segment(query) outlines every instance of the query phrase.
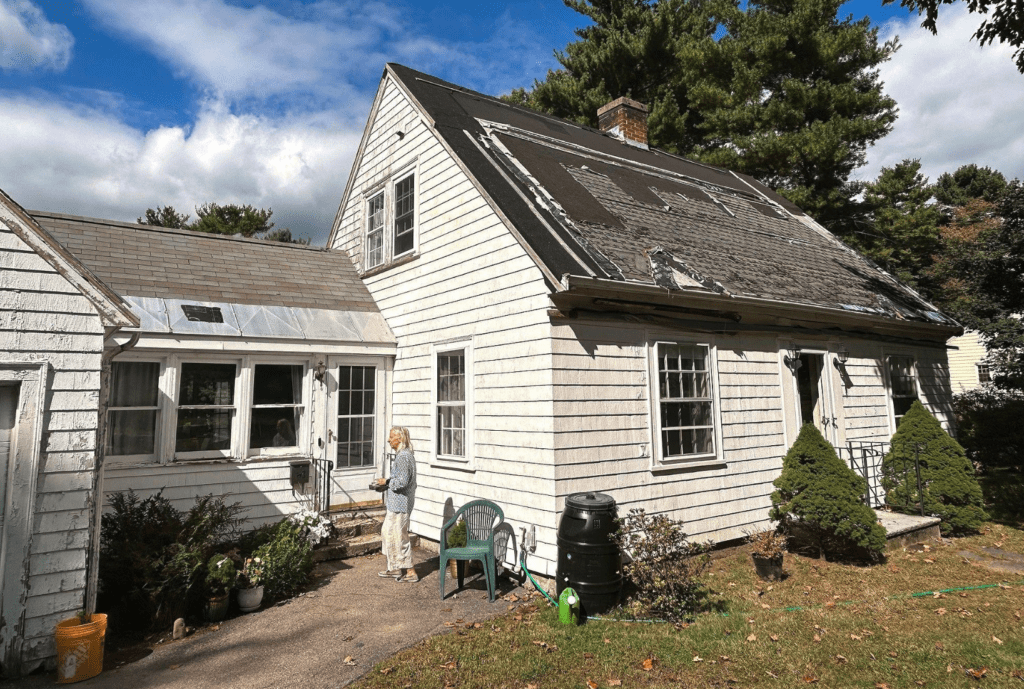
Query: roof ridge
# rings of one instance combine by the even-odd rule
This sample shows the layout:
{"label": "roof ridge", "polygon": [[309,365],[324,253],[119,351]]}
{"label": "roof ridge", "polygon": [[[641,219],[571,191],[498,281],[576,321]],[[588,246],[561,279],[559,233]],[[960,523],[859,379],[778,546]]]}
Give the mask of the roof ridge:
{"label": "roof ridge", "polygon": [[271,240],[203,232],[138,223],[99,218],[38,210],[27,210],[28,214],[34,218],[43,217],[110,226],[150,232],[173,234],[190,237],[197,237],[253,243],[260,245],[296,249],[301,249],[319,251],[330,251],[329,247],[324,247]]}

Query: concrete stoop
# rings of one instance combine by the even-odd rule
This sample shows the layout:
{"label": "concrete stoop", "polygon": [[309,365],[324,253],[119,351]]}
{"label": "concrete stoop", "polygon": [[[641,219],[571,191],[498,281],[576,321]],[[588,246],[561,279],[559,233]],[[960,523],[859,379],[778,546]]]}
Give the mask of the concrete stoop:
{"label": "concrete stoop", "polygon": [[[382,508],[373,509],[360,509],[331,513],[329,516],[334,524],[337,535],[326,542],[316,547],[313,553],[314,562],[323,562],[349,558],[381,551],[381,530],[386,510]],[[411,534],[412,547],[418,546],[419,540],[417,536]]]}
{"label": "concrete stoop", "polygon": [[888,549],[897,549],[920,543],[931,541],[936,541],[940,539],[940,526],[941,520],[937,517],[923,517],[879,510],[874,510],[879,522],[886,531]]}

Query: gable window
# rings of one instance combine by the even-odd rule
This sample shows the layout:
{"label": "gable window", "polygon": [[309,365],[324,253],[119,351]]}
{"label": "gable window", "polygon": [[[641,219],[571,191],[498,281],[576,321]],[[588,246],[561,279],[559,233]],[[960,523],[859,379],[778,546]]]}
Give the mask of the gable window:
{"label": "gable window", "polygon": [[337,459],[339,468],[374,466],[373,448],[375,415],[375,385],[377,369],[373,366],[340,366],[338,373],[338,394]]}
{"label": "gable window", "polygon": [[160,363],[139,361],[112,362],[109,400],[106,454],[117,456],[136,456],[145,457],[155,455],[157,432],[160,411],[159,392]]}
{"label": "gable window", "polygon": [[890,356],[888,360],[894,419],[894,427],[897,428],[903,417],[918,398],[914,360],[912,356]]}
{"label": "gable window", "polygon": [[992,381],[990,364],[986,363],[979,363],[977,366],[978,380],[979,384],[986,384]]}
{"label": "gable window", "polygon": [[177,453],[188,453],[195,457],[229,455],[232,446],[235,414],[235,385],[237,366],[232,363],[182,363],[180,371],[180,380],[175,448]]}
{"label": "gable window", "polygon": [[250,422],[249,450],[261,449],[266,453],[273,454],[275,449],[286,448],[294,452],[298,444],[298,432],[300,428],[304,407],[302,403],[303,391],[304,365],[256,364],[254,368],[252,408]]}
{"label": "gable window", "polygon": [[364,271],[384,266],[396,259],[411,255],[415,252],[417,244],[416,183],[416,173],[407,169],[392,178],[366,198],[365,244],[364,253]]}
{"label": "gable window", "polygon": [[700,458],[710,458],[716,456],[713,388],[711,368],[711,347],[707,344],[673,343],[658,342],[655,347],[657,381],[655,406],[657,419],[655,434],[659,459],[667,462]]}
{"label": "gable window", "polygon": [[367,268],[375,267],[383,263],[384,249],[384,194],[380,193],[369,200],[367,214],[368,219],[366,249],[366,260]]}
{"label": "gable window", "polygon": [[395,201],[394,252],[396,257],[412,251],[414,247],[414,234],[415,230],[414,213],[415,189],[414,176],[410,175],[396,184],[394,193]]}

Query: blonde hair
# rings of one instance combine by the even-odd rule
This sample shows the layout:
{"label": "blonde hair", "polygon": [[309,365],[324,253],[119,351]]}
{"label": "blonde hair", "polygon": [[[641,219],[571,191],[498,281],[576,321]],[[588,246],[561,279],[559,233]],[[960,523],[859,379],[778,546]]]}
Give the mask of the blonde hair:
{"label": "blonde hair", "polygon": [[400,444],[396,451],[409,450],[413,450],[413,446],[408,429],[404,427],[394,426],[390,429],[389,436],[390,438],[391,433],[397,433],[400,440]]}

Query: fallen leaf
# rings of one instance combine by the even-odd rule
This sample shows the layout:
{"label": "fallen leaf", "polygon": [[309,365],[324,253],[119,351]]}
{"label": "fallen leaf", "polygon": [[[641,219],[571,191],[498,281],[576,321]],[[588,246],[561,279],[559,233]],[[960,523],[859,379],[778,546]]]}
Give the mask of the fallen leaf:
{"label": "fallen leaf", "polygon": [[455,626],[456,625],[452,622],[446,622],[443,624],[447,627],[451,628]]}
{"label": "fallen leaf", "polygon": [[180,664],[173,664],[168,667],[168,669],[174,670],[180,667]]}
{"label": "fallen leaf", "polygon": [[346,656],[343,662],[345,665],[352,666],[357,665],[351,656]]}
{"label": "fallen leaf", "polygon": [[863,637],[854,634],[850,634],[850,638],[853,640],[857,641],[861,641]]}
{"label": "fallen leaf", "polygon": [[813,642],[819,643],[821,642],[821,638],[820,635],[816,634],[815,633],[813,640],[815,641]]}
{"label": "fallen leaf", "polygon": [[472,628],[478,629],[482,627],[482,624],[480,623],[474,623],[472,626]]}
{"label": "fallen leaf", "polygon": [[652,670],[653,666],[653,658],[649,657],[643,661],[642,667],[644,671],[648,671]]}
{"label": "fallen leaf", "polygon": [[923,562],[931,564],[935,563],[934,562],[934,560],[925,558],[923,561]]}
{"label": "fallen leaf", "polygon": [[523,616],[521,615],[517,615],[512,618],[516,621],[521,621],[523,618]]}
{"label": "fallen leaf", "polygon": [[598,689],[598,684],[589,679],[587,679],[587,685],[588,689]]}
{"label": "fallen leaf", "polygon": [[985,677],[989,668],[983,667],[976,670],[974,668],[970,668],[964,672],[971,677],[979,680]]}
{"label": "fallen leaf", "polygon": [[528,683],[526,687],[526,689],[538,689],[538,685],[536,684]]}
{"label": "fallen leaf", "polygon": [[848,662],[848,659],[844,656],[836,654],[835,658],[840,664],[844,664]]}
{"label": "fallen leaf", "polygon": [[890,685],[886,683],[877,683],[874,685],[876,689],[891,689]]}
{"label": "fallen leaf", "polygon": [[958,595],[961,595],[959,596],[965,598],[969,597],[969,594],[966,592],[962,592]]}
{"label": "fallen leaf", "polygon": [[704,659],[700,658],[700,656],[696,654],[693,658],[693,663],[698,663],[703,662]]}
{"label": "fallen leaf", "polygon": [[1003,641],[993,635],[991,639],[999,645],[1003,645]]}
{"label": "fallen leaf", "polygon": [[756,635],[752,633],[747,638],[747,642],[752,642],[757,640],[757,636]]}
{"label": "fallen leaf", "polygon": [[918,685],[919,686],[924,686],[926,685],[926,681],[919,680],[914,683]]}
{"label": "fallen leaf", "polygon": [[770,609],[770,606],[767,604],[763,604],[760,606],[764,609]]}
{"label": "fallen leaf", "polygon": [[953,670],[952,666],[949,664],[947,664],[947,670],[946,668],[947,674],[948,674],[952,672]]}
{"label": "fallen leaf", "polygon": [[778,675],[770,671],[766,671],[766,674],[771,677],[777,679],[778,677]]}
{"label": "fallen leaf", "polygon": [[820,680],[818,678],[812,675],[807,675],[803,677],[803,681],[806,683],[816,683]]}
{"label": "fallen leaf", "polygon": [[379,671],[382,675],[386,675],[390,674],[393,670],[393,667],[386,667],[388,668],[383,668]]}
{"label": "fallen leaf", "polygon": [[457,660],[452,660],[440,666],[440,668],[448,670],[453,670],[457,669]]}
{"label": "fallen leaf", "polygon": [[889,657],[892,658],[899,658],[900,654],[895,651],[889,651]]}
{"label": "fallen leaf", "polygon": [[773,634],[768,637],[774,642],[777,642],[779,639],[778,635]]}
{"label": "fallen leaf", "polygon": [[719,657],[719,659],[722,663],[727,662],[731,660],[729,656],[727,656],[723,655]]}
{"label": "fallen leaf", "polygon": [[941,642],[936,642],[934,647],[938,650],[944,650],[944,644]]}
{"label": "fallen leaf", "polygon": [[936,614],[942,616],[940,615],[945,615],[947,611],[945,608],[941,608],[936,609]]}
{"label": "fallen leaf", "polygon": [[613,687],[621,686],[622,682],[618,679],[609,679],[608,681],[607,679],[608,685],[608,686]]}
{"label": "fallen leaf", "polygon": [[607,638],[605,638],[604,641],[605,644],[610,644],[611,642],[611,640]]}

